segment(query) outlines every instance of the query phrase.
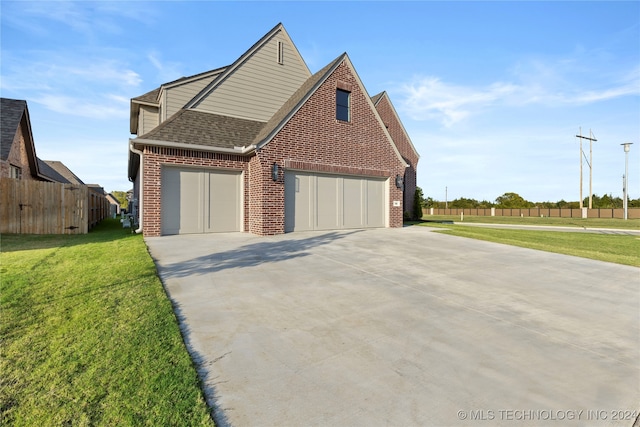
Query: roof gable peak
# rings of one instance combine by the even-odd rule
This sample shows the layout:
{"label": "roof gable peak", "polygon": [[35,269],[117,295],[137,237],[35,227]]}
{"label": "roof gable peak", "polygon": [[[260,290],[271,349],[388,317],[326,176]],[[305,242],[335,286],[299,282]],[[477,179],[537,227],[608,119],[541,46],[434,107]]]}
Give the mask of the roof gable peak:
{"label": "roof gable peak", "polygon": [[228,78],[259,50],[263,47],[274,37],[278,34],[282,34],[289,45],[293,48],[295,55],[302,65],[307,75],[310,76],[311,74],[307,65],[289,35],[282,23],[279,23],[274,27],[255,43],[232,64],[224,68],[220,75],[216,78],[185,105],[185,109],[195,107],[220,85],[223,82]]}

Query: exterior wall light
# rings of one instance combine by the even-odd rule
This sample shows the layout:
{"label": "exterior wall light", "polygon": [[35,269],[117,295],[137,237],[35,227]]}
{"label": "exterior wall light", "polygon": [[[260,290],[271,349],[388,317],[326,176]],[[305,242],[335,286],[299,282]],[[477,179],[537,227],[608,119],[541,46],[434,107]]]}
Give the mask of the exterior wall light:
{"label": "exterior wall light", "polygon": [[274,162],[272,166],[271,175],[273,181],[276,182],[278,181],[279,169],[279,168],[278,164]]}
{"label": "exterior wall light", "polygon": [[396,175],[395,180],[396,187],[400,189],[403,189],[404,185],[404,180],[402,176],[400,175]]}

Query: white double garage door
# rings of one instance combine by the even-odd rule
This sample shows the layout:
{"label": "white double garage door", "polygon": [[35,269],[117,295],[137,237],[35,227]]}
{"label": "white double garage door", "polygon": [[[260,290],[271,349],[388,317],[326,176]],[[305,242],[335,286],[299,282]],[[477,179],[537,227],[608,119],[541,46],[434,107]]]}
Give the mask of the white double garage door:
{"label": "white double garage door", "polygon": [[[387,208],[388,180],[381,178],[335,175],[288,171],[285,174],[285,232],[312,230],[324,230],[385,227],[387,223]],[[242,172],[172,167],[162,167],[161,201],[162,234],[179,234],[241,231],[243,222],[243,185]]]}

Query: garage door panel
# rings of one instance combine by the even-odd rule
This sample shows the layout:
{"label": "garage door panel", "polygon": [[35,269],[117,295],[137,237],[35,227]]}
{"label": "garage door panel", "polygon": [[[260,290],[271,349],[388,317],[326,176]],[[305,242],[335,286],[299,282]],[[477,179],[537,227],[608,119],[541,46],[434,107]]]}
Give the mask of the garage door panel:
{"label": "garage door panel", "polygon": [[364,214],[363,185],[364,181],[360,178],[343,178],[343,224],[345,228],[361,228],[364,224]]}
{"label": "garage door panel", "polygon": [[161,175],[161,197],[162,203],[161,222],[162,234],[187,234],[217,232],[240,231],[241,215],[241,173],[221,171],[172,167],[163,167]]}
{"label": "garage door panel", "polygon": [[339,219],[339,182],[338,178],[330,176],[317,176],[316,188],[317,188],[317,203],[316,207],[317,217],[317,224],[316,229],[320,230],[340,228]]}
{"label": "garage door panel", "polygon": [[238,173],[228,173],[216,172],[214,173],[208,173],[209,198],[208,217],[205,232],[231,232],[240,230],[240,205],[239,201],[240,187],[240,181]]}
{"label": "garage door panel", "polygon": [[301,174],[285,173],[285,232],[313,230],[315,226],[315,218],[313,213],[314,199],[314,195],[312,181],[314,177],[306,174]]}
{"label": "garage door panel", "polygon": [[385,213],[384,209],[385,205],[385,182],[377,180],[366,180],[367,194],[367,199],[366,197],[367,204],[366,211],[367,217],[365,227],[385,227]]}
{"label": "garage door panel", "polygon": [[285,231],[323,230],[374,227],[384,227],[386,223],[386,180],[362,177],[289,172],[285,176]]}

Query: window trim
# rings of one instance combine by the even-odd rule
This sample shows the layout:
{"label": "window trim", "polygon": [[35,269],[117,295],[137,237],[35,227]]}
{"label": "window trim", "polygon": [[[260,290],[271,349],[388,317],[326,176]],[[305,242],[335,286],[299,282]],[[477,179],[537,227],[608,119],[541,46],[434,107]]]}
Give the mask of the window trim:
{"label": "window trim", "polygon": [[[345,90],[340,88],[336,88],[336,120],[343,122],[351,122],[351,91]],[[346,105],[340,104],[340,93],[346,94]],[[341,113],[344,113],[346,110],[346,119],[344,119]]]}

